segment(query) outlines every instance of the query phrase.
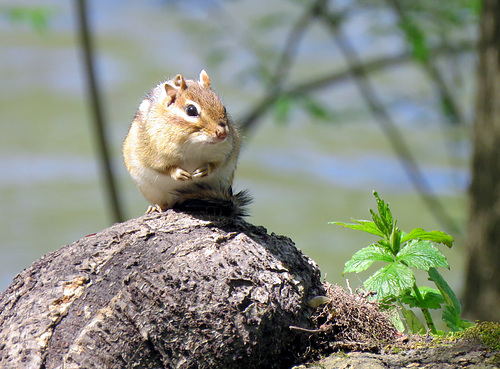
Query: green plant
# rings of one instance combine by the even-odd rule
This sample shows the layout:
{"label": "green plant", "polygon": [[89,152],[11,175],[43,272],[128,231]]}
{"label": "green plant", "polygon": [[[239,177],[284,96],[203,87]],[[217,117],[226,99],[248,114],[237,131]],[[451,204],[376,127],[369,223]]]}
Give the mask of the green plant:
{"label": "green plant", "polygon": [[[346,264],[343,273],[358,273],[367,269],[374,263],[380,261],[386,264],[364,281],[364,288],[375,293],[375,298],[380,301],[383,307],[389,309],[395,309],[399,306],[399,314],[395,314],[395,324],[402,330],[407,329],[410,333],[425,332],[425,327],[410,308],[416,307],[421,309],[428,329],[434,334],[438,333],[429,310],[443,308],[442,319],[452,331],[460,331],[473,324],[460,318],[461,306],[455,294],[436,268],[441,267],[449,268],[446,257],[433,244],[438,243],[443,244],[451,248],[453,243],[453,237],[441,231],[434,231],[428,232],[421,228],[416,228],[407,233],[397,228],[397,221],[393,217],[388,204],[381,199],[374,190],[377,205],[378,213],[370,209],[372,220],[353,220],[353,223],[335,222],[329,222],[345,227],[366,232],[381,237],[378,241],[356,252]],[[422,286],[417,286],[413,269],[421,269],[428,272],[429,278],[438,289]]]}

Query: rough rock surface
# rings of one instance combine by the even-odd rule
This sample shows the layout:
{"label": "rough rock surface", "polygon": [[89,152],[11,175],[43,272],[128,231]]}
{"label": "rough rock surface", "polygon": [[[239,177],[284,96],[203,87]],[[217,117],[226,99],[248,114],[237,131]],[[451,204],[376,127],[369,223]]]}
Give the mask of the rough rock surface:
{"label": "rough rock surface", "polygon": [[312,310],[306,302],[322,292],[319,269],[313,261],[301,253],[289,238],[268,234],[263,227],[256,227],[238,218],[202,215],[196,216],[170,210],[162,214],[151,214],[116,225],[64,247],[41,258],[20,274],[0,297],[0,367],[5,368],[199,368],[227,368],[290,367],[301,349],[303,333],[292,330],[288,326],[310,327]]}
{"label": "rough rock surface", "polygon": [[499,368],[498,352],[491,352],[483,346],[475,342],[470,342],[464,341],[451,344],[444,344],[433,347],[423,347],[404,350],[397,353],[391,353],[379,354],[363,352],[337,353],[315,363],[293,367],[292,369],[395,369],[403,368],[430,369],[490,369]]}

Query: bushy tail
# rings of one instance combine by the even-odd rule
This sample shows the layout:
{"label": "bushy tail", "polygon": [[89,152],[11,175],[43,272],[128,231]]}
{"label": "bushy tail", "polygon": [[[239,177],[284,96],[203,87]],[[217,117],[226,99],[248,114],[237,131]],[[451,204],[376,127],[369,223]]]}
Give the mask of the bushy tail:
{"label": "bushy tail", "polygon": [[252,201],[251,195],[246,189],[234,194],[231,187],[226,190],[222,190],[202,182],[195,183],[191,186],[176,191],[177,196],[185,200],[173,207],[183,211],[198,213],[203,213],[213,215],[222,216],[243,217],[248,215],[247,207]]}

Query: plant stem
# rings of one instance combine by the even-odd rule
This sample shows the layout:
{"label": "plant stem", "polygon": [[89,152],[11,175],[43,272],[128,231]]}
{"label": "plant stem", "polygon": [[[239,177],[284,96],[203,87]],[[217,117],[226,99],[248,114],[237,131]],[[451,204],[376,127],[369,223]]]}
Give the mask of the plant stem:
{"label": "plant stem", "polygon": [[[432,334],[437,334],[437,331],[430,313],[428,309],[426,308],[421,307],[422,312],[424,316],[426,323]],[[416,284],[414,282],[413,289],[416,298],[419,302],[423,304],[423,298]]]}

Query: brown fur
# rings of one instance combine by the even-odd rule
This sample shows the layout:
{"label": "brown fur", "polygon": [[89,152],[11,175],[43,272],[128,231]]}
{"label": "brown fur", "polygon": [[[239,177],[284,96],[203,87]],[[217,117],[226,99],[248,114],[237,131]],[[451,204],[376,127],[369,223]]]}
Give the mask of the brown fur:
{"label": "brown fur", "polygon": [[[141,105],[135,116],[123,147],[124,158],[127,168],[145,197],[163,210],[189,199],[211,199],[219,197],[227,200],[232,191],[231,187],[240,147],[240,139],[238,131],[228,116],[222,101],[210,88],[210,78],[203,71],[200,75],[200,81],[186,80],[180,75],[155,87]],[[165,195],[163,200],[162,189],[152,173],[169,177],[175,181],[164,185]],[[198,116],[189,116],[186,111],[188,105],[194,105],[198,112]],[[178,191],[173,201],[172,191]],[[155,203],[158,199],[164,202]]]}

